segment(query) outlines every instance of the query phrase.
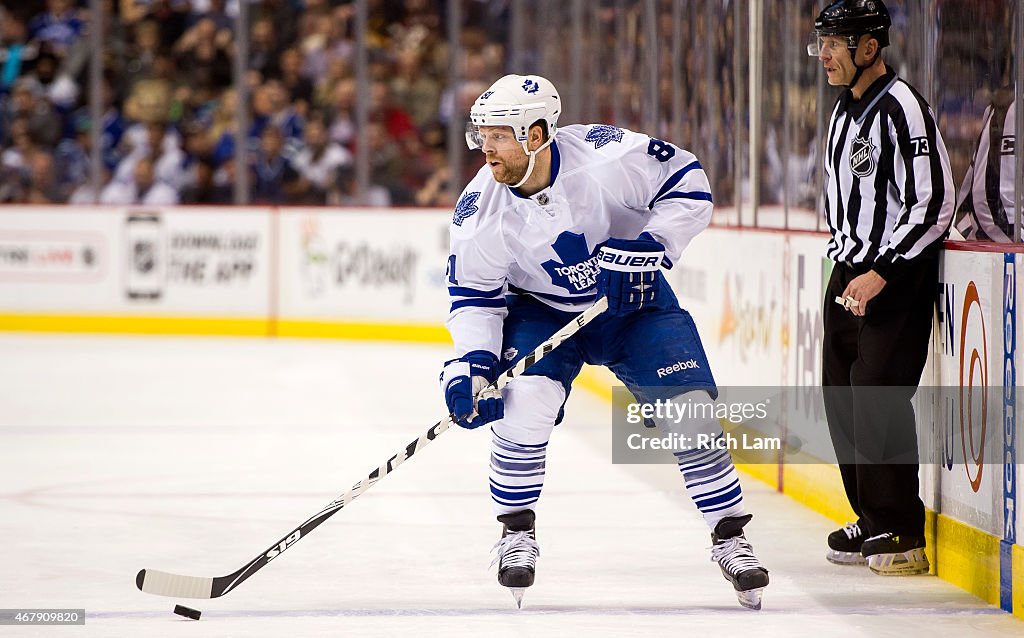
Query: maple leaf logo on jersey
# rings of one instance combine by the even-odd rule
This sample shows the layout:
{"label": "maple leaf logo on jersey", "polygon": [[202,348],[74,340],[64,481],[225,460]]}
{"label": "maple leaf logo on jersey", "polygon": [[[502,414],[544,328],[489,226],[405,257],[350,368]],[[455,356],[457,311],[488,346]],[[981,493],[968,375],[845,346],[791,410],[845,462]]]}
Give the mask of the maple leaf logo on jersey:
{"label": "maple leaf logo on jersey", "polygon": [[585,141],[594,143],[595,149],[599,149],[611,142],[621,142],[624,135],[623,129],[608,125],[594,125],[588,132],[585,138]]}
{"label": "maple leaf logo on jersey", "polygon": [[553,285],[563,288],[571,294],[578,294],[590,291],[596,286],[596,278],[599,271],[598,258],[596,254],[596,250],[592,252],[588,249],[586,240],[583,234],[563,231],[551,246],[561,261],[549,260],[540,265],[550,275]]}
{"label": "maple leaf logo on jersey", "polygon": [[463,195],[456,205],[452,224],[461,227],[464,221],[479,211],[479,207],[477,204],[482,192],[470,192]]}

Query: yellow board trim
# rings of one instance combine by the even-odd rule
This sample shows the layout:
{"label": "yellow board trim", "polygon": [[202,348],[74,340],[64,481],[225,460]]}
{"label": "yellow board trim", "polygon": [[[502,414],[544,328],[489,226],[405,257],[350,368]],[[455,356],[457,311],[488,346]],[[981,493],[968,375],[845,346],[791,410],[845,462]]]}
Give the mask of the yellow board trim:
{"label": "yellow board trim", "polygon": [[112,315],[90,315],[0,314],[0,331],[124,334],[271,336],[451,344],[450,337],[444,325],[303,320],[280,320],[237,318],[156,316]]}
{"label": "yellow board trim", "polygon": [[938,576],[993,605],[999,606],[1000,590],[1000,540],[994,536],[940,513],[936,517],[936,533],[938,541],[935,545],[935,571]]}
{"label": "yellow board trim", "polygon": [[442,325],[357,322],[347,322],[283,319],[275,322],[275,335],[283,337],[319,338],[362,340],[410,342],[442,344],[452,344],[451,338],[446,328]]}
{"label": "yellow board trim", "polygon": [[783,466],[783,493],[798,502],[839,524],[856,521],[857,517],[850,506],[844,490],[838,466],[824,463],[788,463]]}
{"label": "yellow board trim", "polygon": [[48,315],[36,314],[30,315],[0,314],[0,331],[87,333],[173,334],[231,336],[267,336],[271,334],[271,323],[266,319],[191,317],[171,317],[116,315]]}

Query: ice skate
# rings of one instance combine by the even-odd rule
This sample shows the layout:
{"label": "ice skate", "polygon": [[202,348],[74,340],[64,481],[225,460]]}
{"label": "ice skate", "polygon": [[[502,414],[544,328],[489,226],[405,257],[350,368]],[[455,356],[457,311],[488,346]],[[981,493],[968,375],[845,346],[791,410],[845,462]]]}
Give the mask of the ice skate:
{"label": "ice skate", "polygon": [[926,574],[929,570],[929,562],[925,553],[925,540],[922,536],[900,535],[887,532],[869,538],[863,542],[862,553],[871,571],[879,575],[898,576]]}
{"label": "ice skate", "polygon": [[741,606],[760,611],[763,590],[769,583],[768,571],[763,567],[754,554],[752,546],[746,539],[742,531],[743,526],[751,520],[752,514],[739,517],[727,517],[718,522],[712,535],[714,545],[711,549],[713,561],[718,562],[725,579],[732,583]]}
{"label": "ice skate", "polygon": [[503,535],[494,546],[496,555],[490,566],[498,565],[498,583],[509,588],[518,607],[521,608],[523,596],[526,588],[532,586],[535,577],[536,561],[540,553],[535,534],[535,513],[531,510],[524,510],[519,512],[498,516],[498,521],[503,523]]}
{"label": "ice skate", "polygon": [[866,565],[867,561],[861,552],[866,535],[858,522],[847,523],[844,527],[829,534],[828,539],[828,550],[825,558],[830,562],[841,565]]}

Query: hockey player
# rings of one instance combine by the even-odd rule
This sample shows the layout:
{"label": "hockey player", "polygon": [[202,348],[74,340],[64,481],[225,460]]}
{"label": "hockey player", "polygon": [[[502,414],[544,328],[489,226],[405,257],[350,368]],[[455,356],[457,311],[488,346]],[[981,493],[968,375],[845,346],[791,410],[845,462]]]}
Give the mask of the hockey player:
{"label": "hockey player", "polygon": [[[545,475],[546,447],[553,428],[559,421],[572,383],[584,363],[608,366],[641,402],[717,397],[717,389],[692,317],[681,308],[659,269],[671,268],[691,239],[707,226],[713,209],[708,177],[693,154],[664,141],[608,125],[556,126],[562,106],[556,88],[542,76],[506,75],[481,94],[472,107],[466,142],[485,154],[486,164],[460,195],[452,220],[448,280],[452,304],[447,322],[458,356],[443,367],[442,386],[449,411],[462,428],[491,425],[490,493],[503,534],[496,546],[499,584],[509,587],[520,605],[524,588],[533,585],[539,548],[535,532],[535,511]],[[744,606],[758,609],[769,576],[742,533],[751,516],[744,507],[740,484],[728,450],[708,449],[676,452],[686,488],[712,531],[712,555]],[[497,375],[599,297],[608,297],[609,310],[499,393],[481,392]],[[721,424],[712,418],[689,425],[698,432],[722,436]]]}

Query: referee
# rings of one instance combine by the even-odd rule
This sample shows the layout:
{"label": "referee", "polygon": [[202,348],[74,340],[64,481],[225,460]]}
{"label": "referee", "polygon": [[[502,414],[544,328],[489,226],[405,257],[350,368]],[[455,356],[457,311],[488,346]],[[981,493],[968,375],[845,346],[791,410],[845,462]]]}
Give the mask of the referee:
{"label": "referee", "polygon": [[966,239],[1009,243],[1013,242],[1015,218],[1014,210],[1015,128],[1014,86],[1008,86],[995,91],[992,104],[986,109],[983,119],[982,131],[974,157],[965,177],[957,207],[955,227]]}
{"label": "referee", "polygon": [[829,535],[827,559],[840,564],[867,564],[876,573],[892,576],[928,572],[924,534],[924,506],[920,499],[915,418],[911,402],[926,361],[938,280],[939,252],[954,211],[954,191],[947,153],[927,102],[882,60],[881,50],[889,44],[890,15],[881,0],[835,0],[818,15],[809,54],[818,57],[832,86],[846,86],[832,112],[824,147],[824,212],[831,236],[826,253],[835,263],[825,294],[822,380],[827,420],[847,497],[859,520]]}

